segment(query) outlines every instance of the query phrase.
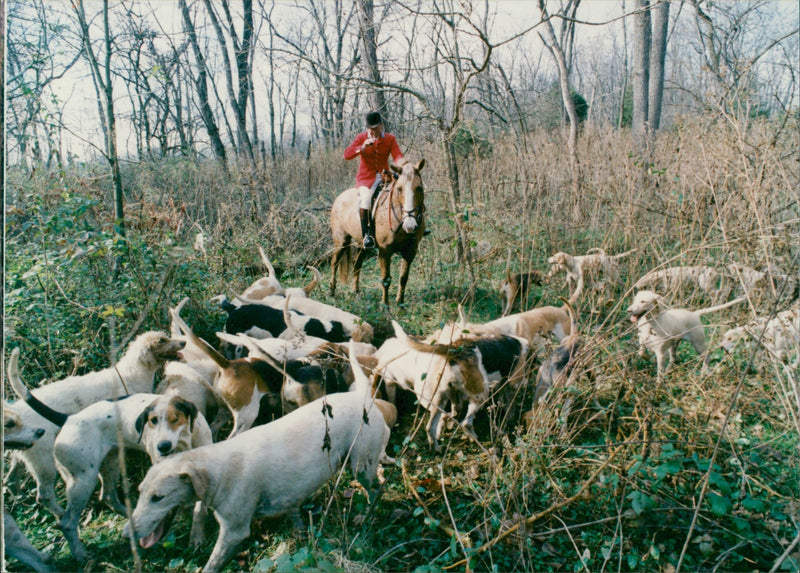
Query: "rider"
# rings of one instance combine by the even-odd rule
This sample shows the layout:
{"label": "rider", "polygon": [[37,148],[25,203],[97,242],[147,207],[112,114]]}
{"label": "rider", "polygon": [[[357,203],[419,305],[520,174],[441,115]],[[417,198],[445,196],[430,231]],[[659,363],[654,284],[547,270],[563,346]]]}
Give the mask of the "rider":
{"label": "rider", "polygon": [[356,185],[359,197],[359,210],[364,248],[371,248],[375,246],[375,241],[369,232],[369,211],[372,197],[382,178],[381,172],[389,169],[388,160],[390,153],[396,165],[402,166],[406,161],[393,134],[385,133],[381,115],[378,111],[372,111],[366,114],[366,131],[358,134],[350,145],[344,151],[344,160],[351,160],[360,155],[361,159],[356,178]]}

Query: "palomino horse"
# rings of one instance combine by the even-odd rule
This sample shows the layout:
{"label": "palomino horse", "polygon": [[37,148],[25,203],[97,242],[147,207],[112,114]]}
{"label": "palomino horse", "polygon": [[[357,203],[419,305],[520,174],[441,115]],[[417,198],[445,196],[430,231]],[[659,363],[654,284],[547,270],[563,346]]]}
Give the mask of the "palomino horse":
{"label": "palomino horse", "polygon": [[[400,280],[396,302],[402,305],[411,264],[417,253],[418,245],[425,231],[424,212],[424,191],[420,173],[425,163],[424,158],[415,165],[408,162],[402,168],[391,166],[400,175],[394,182],[390,192],[382,192],[377,199],[377,206],[374,212],[375,232],[382,282],[382,303],[388,305],[388,291],[391,283],[390,268],[392,254],[399,253],[402,258]],[[352,266],[355,293],[359,293],[359,280],[362,264],[368,252],[360,247],[362,239],[360,220],[358,213],[358,194],[354,187],[341,193],[334,201],[331,212],[331,223],[334,245],[332,268],[331,293],[335,293],[337,278],[337,270],[342,281],[346,281]],[[351,250],[356,251],[355,261],[351,261]]]}

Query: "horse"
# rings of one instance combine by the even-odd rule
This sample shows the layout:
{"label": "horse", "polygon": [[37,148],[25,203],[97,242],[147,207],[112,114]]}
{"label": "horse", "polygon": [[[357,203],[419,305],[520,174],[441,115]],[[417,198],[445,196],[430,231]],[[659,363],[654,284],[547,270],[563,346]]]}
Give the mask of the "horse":
{"label": "horse", "polygon": [[[399,287],[396,298],[397,304],[403,304],[410,267],[417,253],[419,243],[425,232],[424,209],[424,190],[420,173],[426,163],[423,158],[415,165],[408,161],[402,167],[390,166],[398,174],[389,191],[380,192],[374,211],[375,236],[381,273],[382,303],[388,306],[388,294],[391,281],[390,270],[392,254],[399,253],[402,258]],[[358,247],[363,239],[358,211],[358,194],[356,188],[350,188],[338,195],[331,208],[331,224],[334,246],[331,267],[332,274],[330,292],[335,294],[338,273],[341,280],[346,281],[352,268],[355,293],[359,293],[359,282],[361,267],[368,254],[367,250]],[[351,255],[354,250],[356,254],[354,262]]]}

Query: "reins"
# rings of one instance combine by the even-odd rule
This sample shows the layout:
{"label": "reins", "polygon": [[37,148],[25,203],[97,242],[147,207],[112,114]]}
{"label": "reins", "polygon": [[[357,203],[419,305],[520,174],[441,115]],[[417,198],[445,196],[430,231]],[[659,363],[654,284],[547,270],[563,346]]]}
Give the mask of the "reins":
{"label": "reins", "polygon": [[[402,224],[404,219],[409,217],[420,220],[424,212],[424,203],[409,211],[408,211],[402,206],[400,210],[403,217],[399,216],[395,210],[395,205],[393,200],[395,189],[398,179],[394,179],[390,188],[388,197],[389,203],[387,211],[387,224],[392,233],[394,233],[399,229]],[[397,227],[392,227],[392,214],[398,223]]]}

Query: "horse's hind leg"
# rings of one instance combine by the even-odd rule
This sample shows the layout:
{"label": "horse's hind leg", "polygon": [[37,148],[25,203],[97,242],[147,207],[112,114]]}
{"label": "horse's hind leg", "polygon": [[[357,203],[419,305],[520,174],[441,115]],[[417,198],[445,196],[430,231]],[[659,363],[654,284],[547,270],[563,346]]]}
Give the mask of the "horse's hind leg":
{"label": "horse's hind leg", "polygon": [[357,295],[360,291],[360,287],[359,285],[360,279],[360,274],[363,263],[367,255],[367,251],[364,249],[359,249],[353,267],[354,291]]}
{"label": "horse's hind leg", "polygon": [[339,266],[344,253],[344,248],[339,246],[335,246],[331,262],[331,274],[330,293],[333,297],[335,294],[337,283],[337,275]]}
{"label": "horse's hind leg", "polygon": [[346,235],[338,239],[334,236],[334,248],[331,263],[331,277],[330,294],[334,296],[337,284],[337,274],[344,282],[349,274],[350,256],[350,237]]}

